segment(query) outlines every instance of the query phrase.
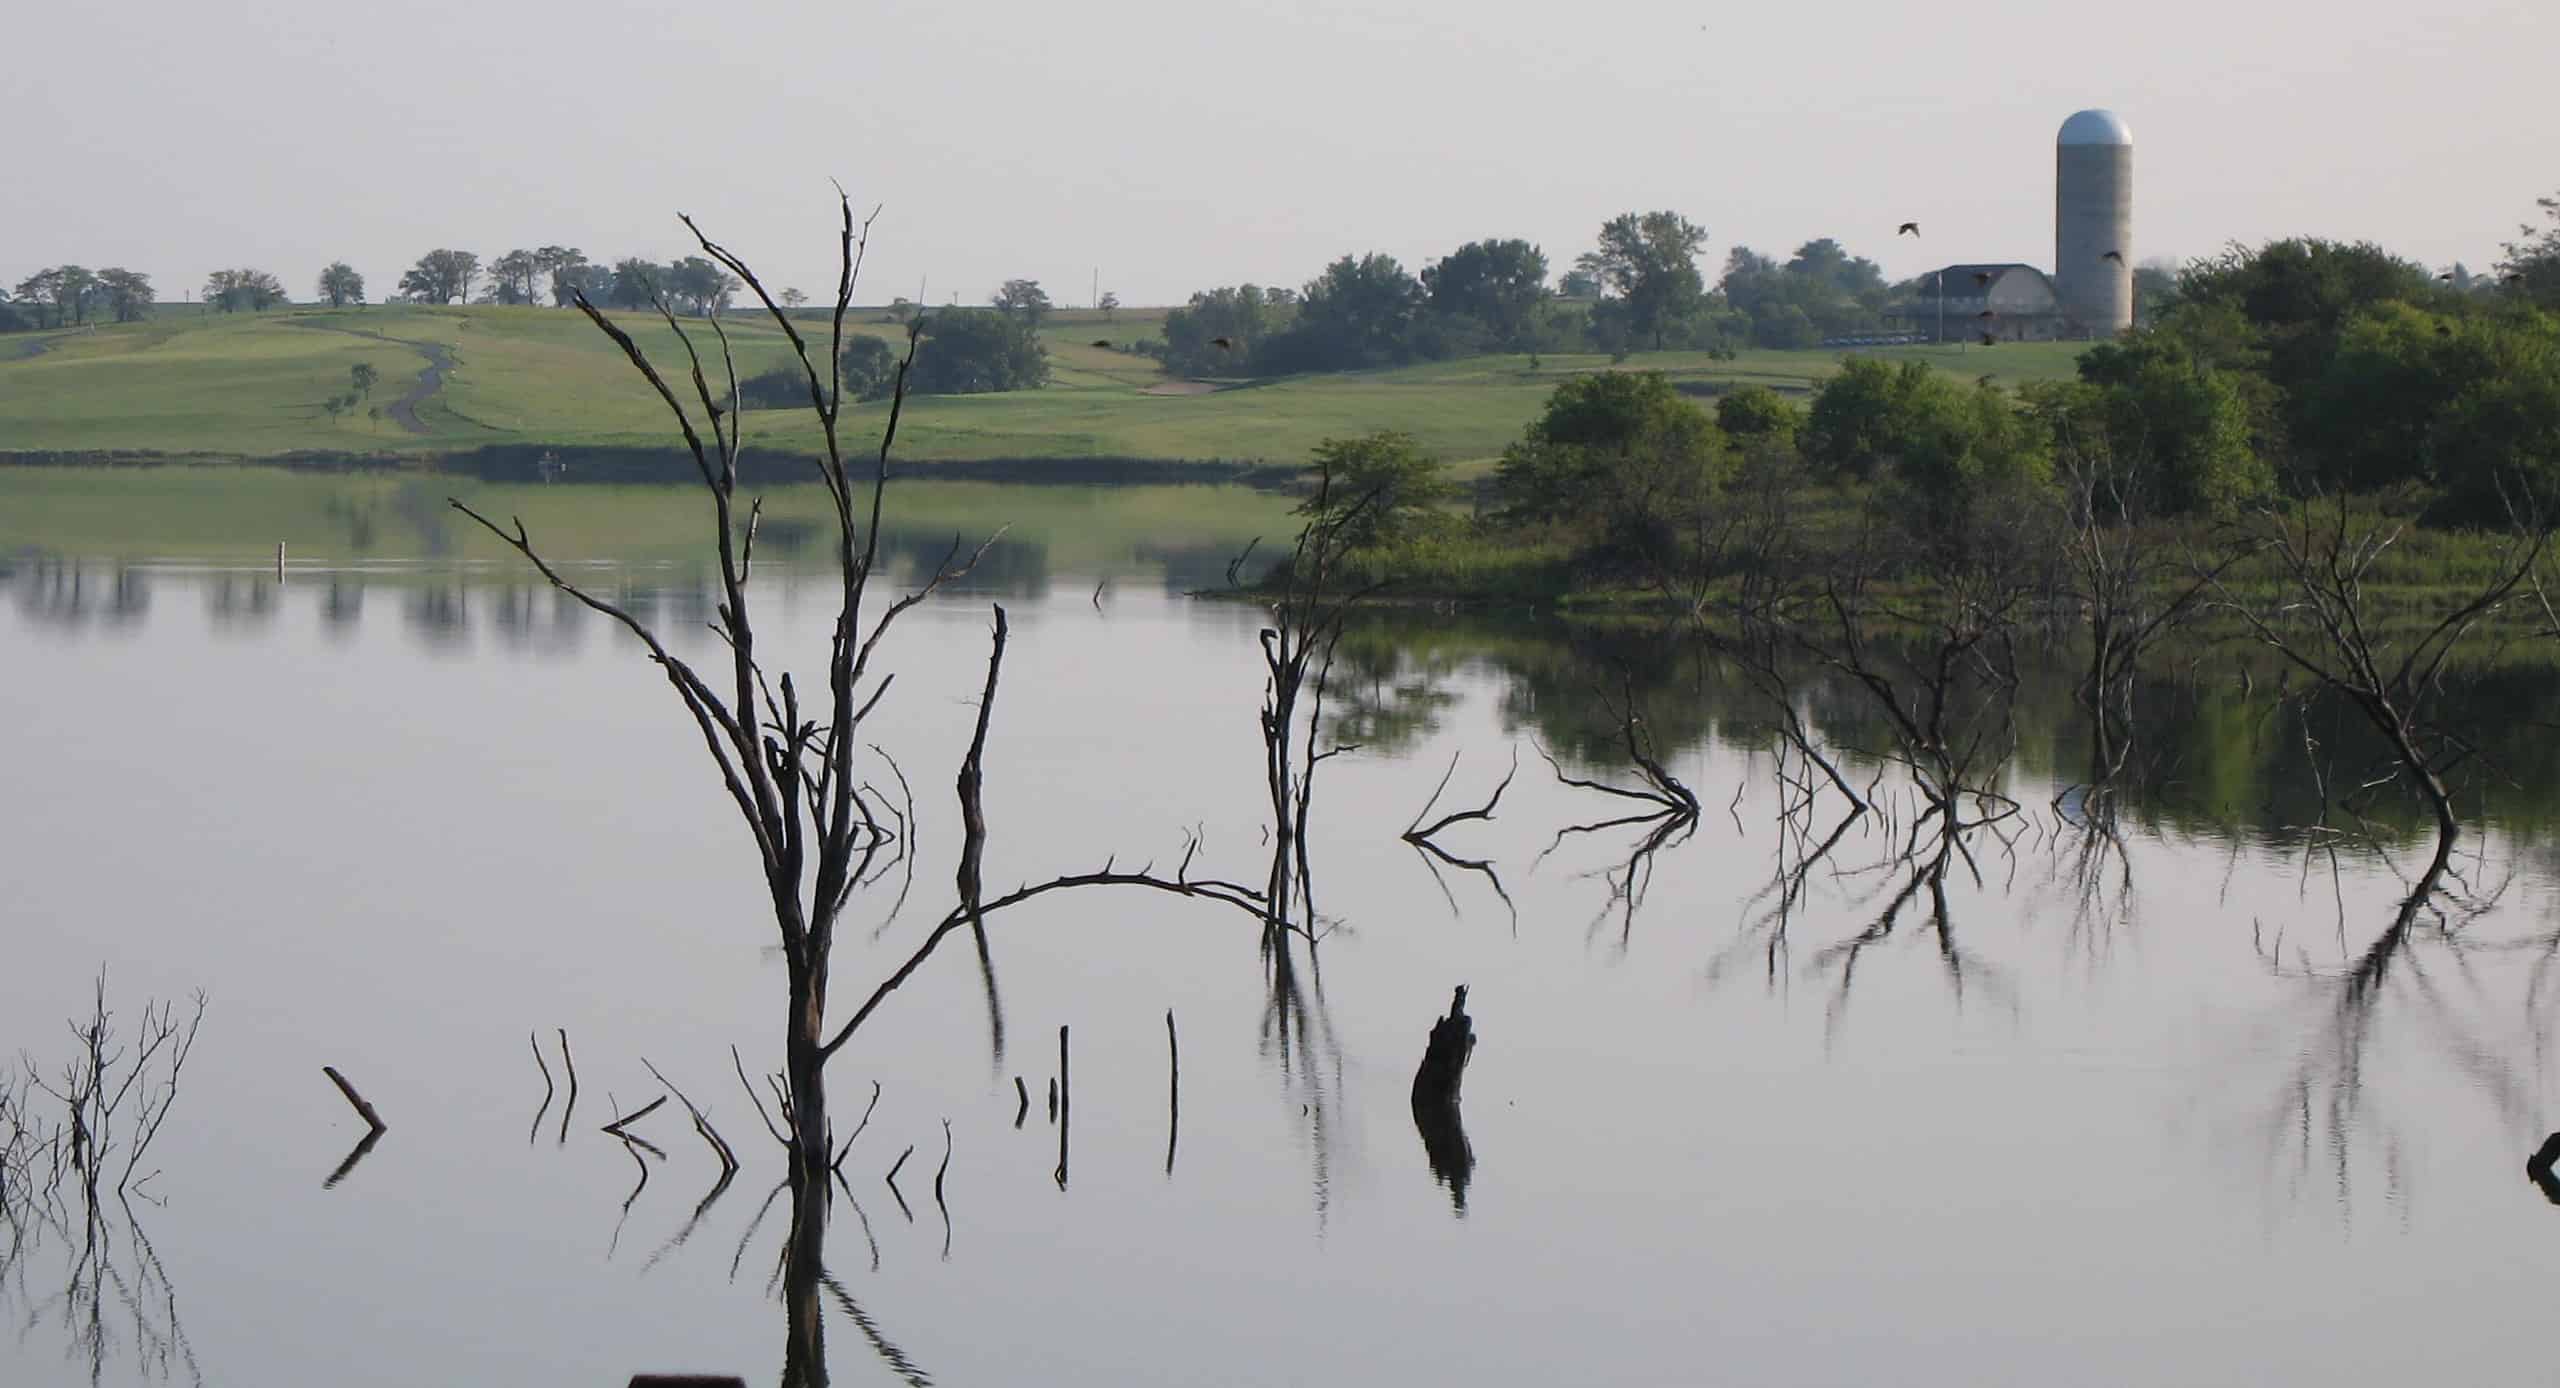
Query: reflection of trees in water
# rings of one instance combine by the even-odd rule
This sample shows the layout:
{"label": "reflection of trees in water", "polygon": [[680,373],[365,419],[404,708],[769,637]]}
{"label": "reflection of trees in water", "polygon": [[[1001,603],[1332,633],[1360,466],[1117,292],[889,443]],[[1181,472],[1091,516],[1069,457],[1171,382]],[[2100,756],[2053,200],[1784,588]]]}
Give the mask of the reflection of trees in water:
{"label": "reflection of trees in water", "polygon": [[1438,730],[1442,716],[1459,702],[1459,696],[1449,688],[1460,663],[1439,653],[1413,650],[1370,629],[1347,630],[1339,645],[1326,696],[1331,707],[1328,731],[1334,740],[1381,754],[1400,754]]}
{"label": "reflection of trees in water", "polygon": [[[1467,669],[1500,679],[1499,707],[1507,728],[1528,733],[1567,761],[1595,767],[1622,763],[1609,686],[1625,680],[1666,758],[1710,745],[1753,754],[1773,747],[1772,720],[1762,692],[1705,639],[1682,627],[1534,625],[1415,611],[1364,613],[1344,641],[1345,661],[1374,678],[1344,681],[1357,715],[1387,737],[1427,735],[1448,703],[1446,686]],[[2276,676],[2244,680],[2228,660],[2192,650],[2162,660],[2168,671],[2140,677],[2130,699],[2144,713],[2107,807],[2124,831],[2234,834],[2267,843],[2295,844],[2306,826],[2351,813],[2398,843],[2421,841],[2433,828],[2426,807],[2388,780],[2367,788],[2390,752],[2356,711],[2333,699],[2269,698]],[[2455,772],[2457,796],[2480,822],[2519,832],[2560,824],[2560,663],[2519,662],[2447,673],[2439,716],[2444,724],[2476,731],[2477,755]],[[2041,647],[2021,652],[2006,708],[2013,770],[2067,786],[2089,782],[2097,729],[2075,696],[2078,658],[2066,648]],[[1864,782],[1897,743],[1895,730],[1868,695],[1838,673],[1799,661],[1785,672],[1805,725]]]}
{"label": "reflection of trees in water", "polygon": [[207,576],[205,583],[207,610],[215,628],[245,630],[265,627],[275,616],[279,606],[279,583],[272,574],[225,571]]}
{"label": "reflection of trees in water", "polygon": [[[1050,587],[1049,555],[1046,544],[1008,534],[991,543],[968,574],[970,589],[1009,597],[1036,598],[1046,596]],[[904,586],[917,587],[945,566],[968,555],[970,547],[960,544],[954,534],[889,526],[882,529],[879,563],[883,575],[892,575]]]}
{"label": "reflection of trees in water", "polygon": [[[1134,564],[1157,566],[1162,572],[1162,590],[1169,594],[1183,594],[1221,590],[1229,586],[1229,566],[1237,557],[1238,545],[1162,544],[1141,542],[1133,545],[1129,556]],[[1250,562],[1237,570],[1236,579],[1251,583],[1260,576]]]}
{"label": "reflection of trees in water", "polygon": [[469,637],[469,601],[466,588],[458,582],[437,581],[424,584],[404,592],[402,606],[404,622],[425,648],[438,652],[456,652],[467,646]]}
{"label": "reflection of trees in water", "polygon": [[34,624],[72,630],[90,627],[121,628],[136,625],[148,615],[151,593],[148,571],[131,565],[93,566],[53,556],[31,555],[18,558],[7,566],[6,577],[21,616]]}
{"label": "reflection of trees in water", "polygon": [[[2386,1203],[2398,1205],[2407,1193],[2410,1127],[2392,1093],[2409,1082],[2393,1070],[2423,1062],[2459,1079],[2426,1092],[2477,1094],[2522,1154],[2544,1125],[2529,1072],[2538,1070],[2555,1037],[2553,1003],[2560,990],[2560,931],[2545,921],[2502,930],[2493,925],[2508,882],[2472,883],[2457,866],[2412,882],[2370,935],[2359,935],[2342,893],[2334,922],[2324,927],[2257,921],[2255,943],[2269,973],[2292,984],[2293,995],[2270,1010],[2259,1025],[2282,1042],[2252,1047],[2259,1056],[2283,1059],[2240,1128],[2279,1192],[2294,1200],[2321,1189],[2343,1218],[2351,1219],[2367,1178],[2380,1174]],[[2234,1066],[2216,1066],[2216,1089],[2228,1088]]]}
{"label": "reflection of trees in water", "polygon": [[330,578],[323,589],[320,606],[324,629],[334,636],[342,637],[353,634],[361,620],[366,585],[362,577],[354,575],[338,575]]}
{"label": "reflection of trees in water", "polygon": [[554,654],[574,650],[581,641],[590,611],[570,596],[547,587],[509,586],[496,590],[489,603],[492,622],[503,646],[515,650]]}

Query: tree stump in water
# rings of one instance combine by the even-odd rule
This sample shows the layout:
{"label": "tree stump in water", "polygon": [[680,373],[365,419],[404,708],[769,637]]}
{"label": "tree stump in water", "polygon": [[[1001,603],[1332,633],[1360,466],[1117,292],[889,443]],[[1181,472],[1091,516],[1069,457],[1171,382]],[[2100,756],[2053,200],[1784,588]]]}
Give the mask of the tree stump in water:
{"label": "tree stump in water", "polygon": [[1412,1113],[1434,1176],[1449,1189],[1456,1210],[1463,1215],[1474,1158],[1460,1118],[1459,1098],[1463,1074],[1475,1043],[1472,1023],[1465,1010],[1466,986],[1457,987],[1449,1014],[1434,1023],[1424,1057],[1414,1079],[1411,1100]]}
{"label": "tree stump in water", "polygon": [[1463,1074],[1475,1043],[1472,1022],[1465,1009],[1467,985],[1456,987],[1449,1015],[1435,1020],[1426,1050],[1413,1082],[1412,1101],[1417,1110],[1427,1106],[1455,1109],[1459,1102]]}

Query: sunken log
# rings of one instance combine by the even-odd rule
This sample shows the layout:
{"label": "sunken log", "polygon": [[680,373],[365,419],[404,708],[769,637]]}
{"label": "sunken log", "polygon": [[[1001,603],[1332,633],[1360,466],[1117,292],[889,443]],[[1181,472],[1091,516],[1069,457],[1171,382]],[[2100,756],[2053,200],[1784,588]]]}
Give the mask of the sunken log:
{"label": "sunken log", "polygon": [[1464,1071],[1476,1042],[1472,1022],[1466,1011],[1467,985],[1457,986],[1448,1015],[1435,1021],[1412,1087],[1412,1103],[1416,1109],[1455,1109],[1459,1102]]}

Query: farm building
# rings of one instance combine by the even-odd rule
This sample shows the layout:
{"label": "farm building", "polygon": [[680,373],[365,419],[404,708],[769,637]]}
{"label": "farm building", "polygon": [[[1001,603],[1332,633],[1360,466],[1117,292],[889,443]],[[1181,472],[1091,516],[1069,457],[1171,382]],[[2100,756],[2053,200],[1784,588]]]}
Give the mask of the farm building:
{"label": "farm building", "polygon": [[1887,309],[1885,320],[1897,330],[1934,340],[1960,340],[1989,334],[2003,341],[2046,341],[2081,335],[2066,321],[2053,280],[2043,271],[2022,263],[1953,265],[1919,277],[1914,296]]}

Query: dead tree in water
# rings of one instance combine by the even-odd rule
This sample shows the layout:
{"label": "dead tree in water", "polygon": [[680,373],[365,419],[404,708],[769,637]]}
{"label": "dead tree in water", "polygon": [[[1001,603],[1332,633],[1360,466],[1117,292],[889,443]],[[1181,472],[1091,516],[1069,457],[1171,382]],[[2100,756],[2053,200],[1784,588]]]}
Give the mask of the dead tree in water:
{"label": "dead tree in water", "polygon": [[2273,601],[2251,601],[2214,578],[2220,604],[2245,622],[2252,635],[2323,689],[2344,697],[2384,739],[2391,756],[2391,775],[2403,780],[2431,812],[2438,835],[2432,863],[2420,880],[2432,885],[2448,865],[2460,829],[2446,777],[2478,755],[2474,742],[2436,717],[2444,672],[2453,656],[2512,601],[2528,594],[2541,598],[2538,569],[2550,542],[2550,528],[2536,517],[2518,516],[2487,577],[2474,582],[2457,604],[2414,632],[2396,634],[2381,622],[2366,588],[2375,568],[2407,530],[2403,523],[2358,518],[2351,500],[2317,497],[2295,513],[2267,510],[2234,546],[2236,552],[2272,562],[2279,589]]}
{"label": "dead tree in water", "polygon": [[[1266,788],[1272,815],[1273,855],[1264,894],[1268,905],[1263,944],[1266,955],[1284,950],[1287,934],[1295,932],[1313,944],[1321,935],[1312,898],[1312,875],[1305,844],[1316,771],[1323,761],[1358,748],[1350,743],[1319,751],[1324,701],[1339,640],[1351,607],[1377,591],[1378,584],[1343,592],[1339,568],[1364,517],[1385,488],[1347,499],[1337,498],[1330,463],[1320,459],[1310,519],[1276,574],[1280,587],[1270,605],[1272,624],[1258,633],[1267,678],[1259,722],[1265,752]],[[1299,707],[1302,697],[1310,700],[1299,750]],[[1245,556],[1230,566],[1231,578]]]}
{"label": "dead tree in water", "polygon": [[[1063,877],[981,901],[972,878],[984,825],[973,818],[961,889],[965,899],[831,1037],[827,1032],[830,973],[838,921],[871,860],[891,837],[855,762],[865,729],[894,677],[878,669],[882,642],[898,618],[971,569],[995,539],[967,551],[956,538],[922,584],[891,599],[873,591],[882,574],[881,530],[890,461],[920,335],[913,331],[895,373],[878,444],[858,470],[843,440],[841,360],[846,323],[870,228],[840,195],[839,277],[826,339],[815,347],[746,262],[682,218],[701,249],[756,297],[791,348],[807,384],[823,443],[813,469],[827,493],[833,526],[826,545],[840,588],[819,693],[767,670],[760,656],[750,586],[761,505],[738,497],[742,415],[730,342],[717,314],[707,320],[723,385],[713,387],[694,336],[661,298],[657,311],[686,356],[683,395],[634,340],[581,295],[576,306],[617,346],[672,414],[705,492],[719,591],[711,627],[722,643],[724,660],[706,673],[672,651],[647,621],[586,589],[545,558],[520,520],[504,526],[457,500],[450,502],[524,557],[557,589],[624,627],[644,646],[688,713],[755,847],[786,966],[788,996],[779,1136],[790,1153],[797,1195],[793,1258],[815,1260],[830,1147],[823,1067],[884,998],[912,975],[949,934],[1010,906],[1074,885],[1134,885],[1231,902],[1262,915],[1258,895],[1241,888],[1111,870]],[[824,1371],[796,1332],[788,1362],[821,1379]],[[974,756],[963,794],[974,806]],[[988,684],[1002,653],[1000,627]]]}
{"label": "dead tree in water", "polygon": [[2211,587],[2236,556],[2196,565],[2149,519],[2147,499],[2159,483],[2144,449],[2118,449],[2104,423],[2071,405],[2077,397],[2066,390],[2041,408],[2055,436],[2055,470],[2064,512],[2059,537],[2065,580],[2090,638],[2089,664],[2081,679],[2077,697],[2094,722],[2090,786],[2104,786],[2122,771],[2133,737],[2135,678],[2148,651],[2199,612]]}

